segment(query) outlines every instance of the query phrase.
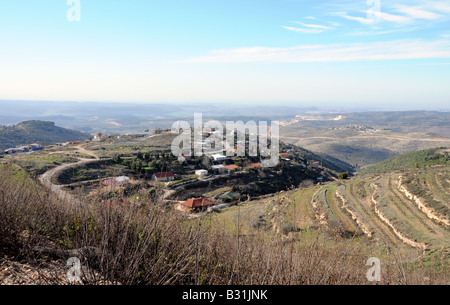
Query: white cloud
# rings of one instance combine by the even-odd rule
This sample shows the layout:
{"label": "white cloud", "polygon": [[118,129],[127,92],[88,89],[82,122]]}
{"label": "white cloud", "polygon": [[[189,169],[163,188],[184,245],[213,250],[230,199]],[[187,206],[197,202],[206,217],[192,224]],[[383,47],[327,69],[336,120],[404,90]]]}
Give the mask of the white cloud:
{"label": "white cloud", "polygon": [[419,59],[444,58],[450,58],[450,41],[446,40],[441,40],[429,42],[405,40],[400,41],[380,42],[345,44],[319,45],[308,45],[285,48],[251,47],[245,48],[215,50],[208,55],[188,59],[182,62],[201,63],[220,63],[243,62],[292,63],[321,62],[338,62],[361,61],[394,60]]}
{"label": "white cloud", "polygon": [[350,20],[359,22],[366,25],[369,25],[374,23],[374,20],[361,17],[350,16],[345,13],[337,12],[338,13],[333,13],[333,15],[336,15],[344,18]]}
{"label": "white cloud", "polygon": [[381,11],[379,12],[374,12],[375,17],[379,17],[382,20],[397,23],[407,23],[413,21],[409,18],[404,16],[396,15],[391,14]]}
{"label": "white cloud", "polygon": [[411,18],[403,16],[390,14],[381,11],[379,12],[373,12],[373,14],[375,18],[374,19],[361,17],[351,16],[346,13],[339,12],[333,14],[344,18],[350,20],[359,22],[366,25],[371,25],[377,23],[377,19],[379,19],[379,21],[385,21],[397,23],[408,23],[412,21]]}
{"label": "white cloud", "polygon": [[308,29],[293,27],[284,26],[282,27],[288,30],[297,32],[308,33],[315,34],[323,32],[323,30],[317,29]]}
{"label": "white cloud", "polygon": [[441,13],[450,13],[450,1],[440,2],[427,1],[426,4],[426,6],[427,8],[435,10]]}
{"label": "white cloud", "polygon": [[415,19],[421,19],[434,20],[439,18],[443,16],[442,15],[422,9],[418,7],[399,6],[397,10]]}
{"label": "white cloud", "polygon": [[300,25],[301,25],[305,27],[319,29],[332,29],[332,27],[323,25],[311,24],[306,24],[301,22],[295,21],[292,22]]}

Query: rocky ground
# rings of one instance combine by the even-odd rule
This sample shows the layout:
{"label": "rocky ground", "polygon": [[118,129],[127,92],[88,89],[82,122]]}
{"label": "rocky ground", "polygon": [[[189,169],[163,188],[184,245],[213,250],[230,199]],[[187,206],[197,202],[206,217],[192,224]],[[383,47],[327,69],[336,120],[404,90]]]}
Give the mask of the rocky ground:
{"label": "rocky ground", "polygon": [[8,257],[0,258],[0,285],[48,285],[55,284],[60,285],[69,284],[66,278],[65,262],[61,261],[41,262],[35,265],[30,264],[26,262],[19,262]]}

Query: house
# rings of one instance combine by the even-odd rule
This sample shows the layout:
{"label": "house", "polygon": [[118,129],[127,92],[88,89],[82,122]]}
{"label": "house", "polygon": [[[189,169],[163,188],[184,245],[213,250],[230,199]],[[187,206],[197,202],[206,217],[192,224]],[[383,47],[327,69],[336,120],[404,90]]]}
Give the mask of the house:
{"label": "house", "polygon": [[229,165],[225,166],[225,169],[229,172],[235,171],[239,169],[240,168],[236,165]]}
{"label": "house", "polygon": [[213,201],[201,197],[199,198],[192,198],[186,201],[181,203],[181,206],[188,209],[192,211],[195,211],[207,209],[206,208],[219,204]]}
{"label": "house", "polygon": [[14,149],[14,150],[17,154],[17,152],[19,153],[28,152],[29,150],[29,148],[25,146],[20,147]]}
{"label": "house", "polygon": [[227,159],[227,157],[221,154],[215,154],[210,157],[212,157],[214,161],[226,161]]}
{"label": "house", "polygon": [[259,163],[255,163],[248,165],[248,168],[260,168],[261,167],[261,163],[257,162]]}
{"label": "house", "polygon": [[103,181],[103,185],[110,186],[122,186],[127,185],[130,183],[130,179],[129,178],[125,176],[120,176],[122,177],[118,177],[109,179]]}
{"label": "house", "polygon": [[208,170],[203,170],[203,169],[201,170],[197,170],[195,171],[195,175],[200,176],[207,176],[208,174]]}
{"label": "house", "polygon": [[43,147],[39,144],[33,143],[35,144],[30,144],[29,146],[33,152],[34,151],[43,150]]}
{"label": "house", "polygon": [[173,172],[160,172],[162,173],[157,173],[153,174],[152,179],[153,180],[157,181],[162,182],[174,181],[175,180],[175,176]]}
{"label": "house", "polygon": [[219,172],[220,173],[224,173],[225,171],[225,166],[221,165],[214,165],[210,167],[215,171]]}
{"label": "house", "polygon": [[183,156],[181,157],[183,157],[185,162],[190,161],[192,158],[192,156],[181,155]]}
{"label": "house", "polygon": [[310,164],[312,168],[318,168],[320,164],[320,162],[318,161],[312,161]]}

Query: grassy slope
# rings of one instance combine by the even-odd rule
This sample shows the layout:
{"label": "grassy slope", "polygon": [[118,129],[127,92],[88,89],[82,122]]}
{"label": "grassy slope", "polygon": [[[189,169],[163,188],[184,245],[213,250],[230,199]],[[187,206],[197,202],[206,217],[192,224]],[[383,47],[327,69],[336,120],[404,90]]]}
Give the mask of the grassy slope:
{"label": "grassy slope", "polygon": [[438,148],[423,150],[421,151],[408,153],[396,156],[386,160],[380,163],[367,167],[361,170],[360,173],[364,174],[369,173],[378,173],[404,169],[422,168],[428,166],[441,165],[445,165],[450,164],[450,155],[448,149]]}
{"label": "grassy slope", "polygon": [[[400,175],[409,175],[422,177],[427,182],[421,186],[430,191],[431,195],[422,199],[427,203],[432,198],[441,203],[436,210],[438,214],[447,215],[443,211],[446,207],[444,202],[450,194],[446,187],[450,182],[448,174],[450,167],[434,167],[425,174],[417,168],[400,173],[394,172],[378,175],[369,175],[359,176],[350,180],[330,183],[323,186],[318,185],[293,191],[275,194],[272,198],[246,203],[239,207],[234,207],[214,216],[215,222],[235,235],[239,226],[241,235],[264,234],[268,240],[274,235],[286,235],[282,229],[284,225],[291,224],[299,230],[294,236],[299,247],[305,246],[317,238],[331,245],[351,239],[356,234],[353,242],[364,247],[370,245],[373,251],[389,260],[396,259],[411,263],[411,268],[421,259],[429,268],[448,268],[450,256],[450,228],[429,218],[418,206],[398,189],[397,182]],[[349,215],[349,210],[359,217],[365,227],[372,233],[371,237],[362,233],[361,225]],[[407,243],[409,242],[427,245],[427,252]],[[342,199],[339,195],[345,198],[348,210],[344,209]],[[373,198],[377,204],[375,209]]]}

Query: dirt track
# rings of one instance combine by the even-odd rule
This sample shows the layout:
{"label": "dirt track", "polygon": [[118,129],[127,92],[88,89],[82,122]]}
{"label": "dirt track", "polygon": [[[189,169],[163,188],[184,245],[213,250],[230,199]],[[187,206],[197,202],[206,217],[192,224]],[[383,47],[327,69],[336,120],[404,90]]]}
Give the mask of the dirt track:
{"label": "dirt track", "polygon": [[90,156],[96,159],[99,159],[99,157],[94,153],[85,149],[83,145],[84,144],[79,145],[74,147],[77,148],[80,153],[86,155]]}
{"label": "dirt track", "polygon": [[61,189],[61,185],[57,185],[52,183],[52,177],[57,174],[66,169],[77,166],[82,166],[91,163],[97,162],[98,159],[93,160],[91,159],[80,159],[80,161],[74,163],[64,164],[54,168],[46,172],[40,176],[39,180],[55,194],[59,197],[63,199],[68,199],[73,202],[80,203],[80,201],[76,199],[73,195]]}

